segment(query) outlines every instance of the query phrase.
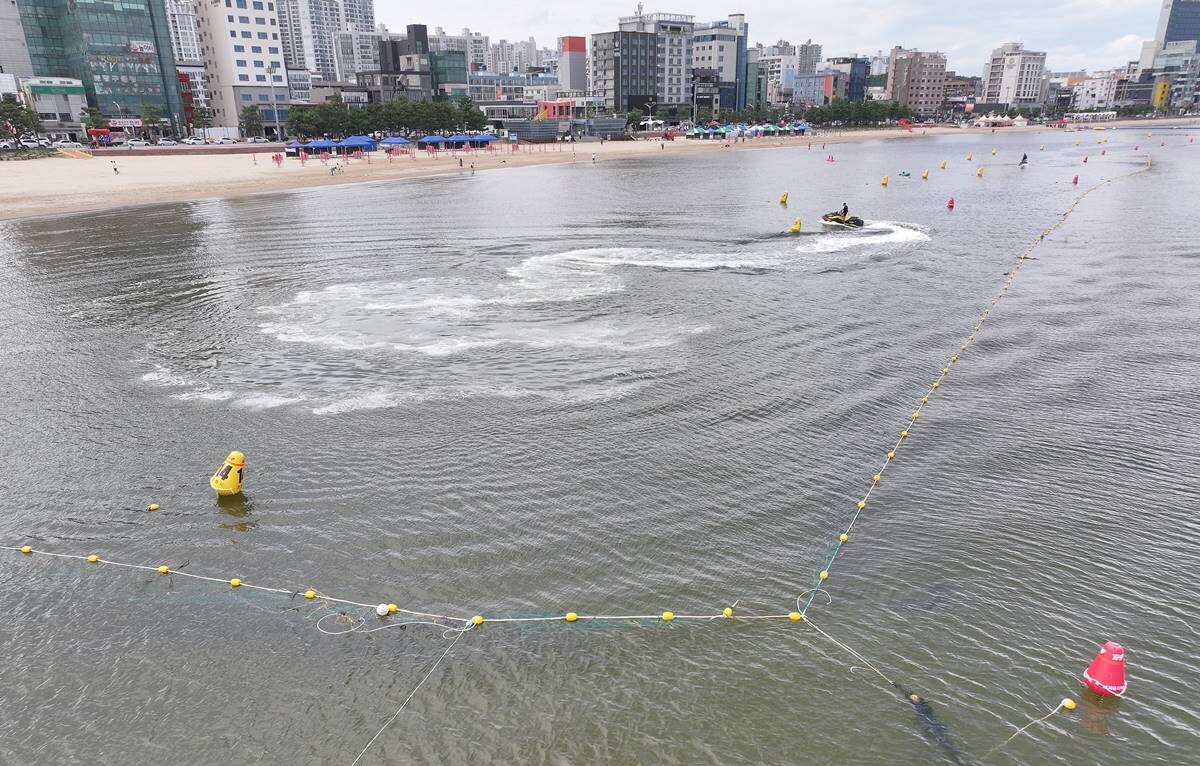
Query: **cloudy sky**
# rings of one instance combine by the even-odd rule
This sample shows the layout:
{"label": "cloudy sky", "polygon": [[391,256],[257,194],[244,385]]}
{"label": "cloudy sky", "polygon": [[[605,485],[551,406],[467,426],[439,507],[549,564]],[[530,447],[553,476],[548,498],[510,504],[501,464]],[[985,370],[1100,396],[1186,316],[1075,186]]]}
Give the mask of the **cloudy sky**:
{"label": "cloudy sky", "polygon": [[[723,18],[732,12],[745,12],[750,29],[750,42],[769,44],[782,38],[797,43],[809,38],[823,45],[825,56],[872,53],[899,45],[947,52],[950,68],[964,74],[979,74],[989,50],[1006,41],[1018,41],[1035,50],[1048,51],[1048,67],[1056,71],[1109,68],[1137,58],[1142,40],[1154,37],[1161,0],[825,0],[664,0],[644,3],[646,12],[687,13],[705,21]],[[377,20],[396,32],[409,23],[421,23],[457,34],[464,26],[491,36],[492,40],[536,38],[539,46],[552,47],[558,35],[584,35],[616,29],[616,17],[634,14],[637,0],[461,0],[451,3],[412,3],[407,0],[375,0]]]}

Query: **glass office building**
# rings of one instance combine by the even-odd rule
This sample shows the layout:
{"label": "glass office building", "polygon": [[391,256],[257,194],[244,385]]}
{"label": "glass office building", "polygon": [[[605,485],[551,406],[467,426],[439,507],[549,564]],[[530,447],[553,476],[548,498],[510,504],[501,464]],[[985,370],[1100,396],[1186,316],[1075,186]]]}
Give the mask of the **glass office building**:
{"label": "glass office building", "polygon": [[182,122],[182,106],[171,46],[169,26],[163,0],[17,0],[33,67],[37,75],[77,78],[84,83],[89,106],[97,108],[107,117],[140,117],[146,105],[156,105],[177,131]]}
{"label": "glass office building", "polygon": [[1164,0],[1160,16],[1157,40],[1160,49],[1170,42],[1200,41],[1200,0]]}

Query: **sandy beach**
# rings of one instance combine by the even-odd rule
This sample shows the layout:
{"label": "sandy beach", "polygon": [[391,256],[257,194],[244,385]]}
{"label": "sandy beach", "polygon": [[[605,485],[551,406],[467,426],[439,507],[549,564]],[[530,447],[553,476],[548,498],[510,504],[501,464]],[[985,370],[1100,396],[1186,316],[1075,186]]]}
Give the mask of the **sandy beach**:
{"label": "sandy beach", "polygon": [[[749,139],[743,142],[677,139],[664,144],[651,140],[520,146],[520,151],[443,152],[435,159],[418,150],[415,157],[390,158],[378,151],[368,159],[332,159],[326,164],[312,158],[305,163],[289,158],[278,168],[270,156],[279,149],[267,146],[258,154],[200,154],[144,155],[133,149],[118,156],[73,157],[63,156],[25,161],[0,162],[0,220],[100,210],[166,202],[216,198],[331,185],[462,173],[489,171],[506,168],[578,162],[605,161],[721,151],[752,151],[776,148],[840,144],[884,139],[911,140],[941,135],[984,134],[986,129],[965,129],[939,126],[917,127],[911,133],[901,129],[829,131],[806,137]],[[1137,125],[1151,131],[1181,125],[1197,125],[1197,121],[1161,121],[1133,121],[1108,127]],[[1052,128],[1033,127],[1015,130],[1035,132]],[[341,165],[342,173],[331,174],[330,165]]]}

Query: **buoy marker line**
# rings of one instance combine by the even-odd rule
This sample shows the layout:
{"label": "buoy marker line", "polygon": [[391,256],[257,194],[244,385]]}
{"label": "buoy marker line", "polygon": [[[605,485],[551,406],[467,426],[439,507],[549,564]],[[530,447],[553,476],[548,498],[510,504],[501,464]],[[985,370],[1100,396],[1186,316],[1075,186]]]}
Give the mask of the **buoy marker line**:
{"label": "buoy marker line", "polygon": [[1114,181],[1142,172],[1144,167],[1125,174],[1101,180],[1078,196],[1051,226],[1041,232],[1020,255],[1012,268],[1006,274],[1001,289],[983,309],[972,329],[960,344],[958,351],[951,354],[918,402],[906,424],[900,431],[893,445],[885,454],[882,464],[875,470],[865,492],[854,504],[855,509],[844,530],[833,543],[830,553],[816,573],[812,588],[802,592],[796,599],[796,610],[805,617],[817,594],[824,593],[831,604],[832,598],[824,587],[843,548],[849,541],[851,533],[867,506],[872,494],[882,481],[886,471],[894,462],[915,428],[923,411],[948,378],[953,367],[977,339],[994,309],[1008,292],[1021,268],[1030,258],[1032,252],[1065,223],[1086,197],[1098,189]]}

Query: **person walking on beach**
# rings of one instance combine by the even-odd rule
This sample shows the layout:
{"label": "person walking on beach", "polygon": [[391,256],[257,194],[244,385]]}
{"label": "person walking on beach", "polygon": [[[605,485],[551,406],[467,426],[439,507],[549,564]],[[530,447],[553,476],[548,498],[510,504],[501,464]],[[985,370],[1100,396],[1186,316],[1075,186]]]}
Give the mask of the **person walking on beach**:
{"label": "person walking on beach", "polygon": [[110,160],[114,174],[119,176],[120,172],[115,161],[116,160]]}
{"label": "person walking on beach", "polygon": [[596,161],[596,155],[594,152],[592,155],[592,162],[595,163]]}

